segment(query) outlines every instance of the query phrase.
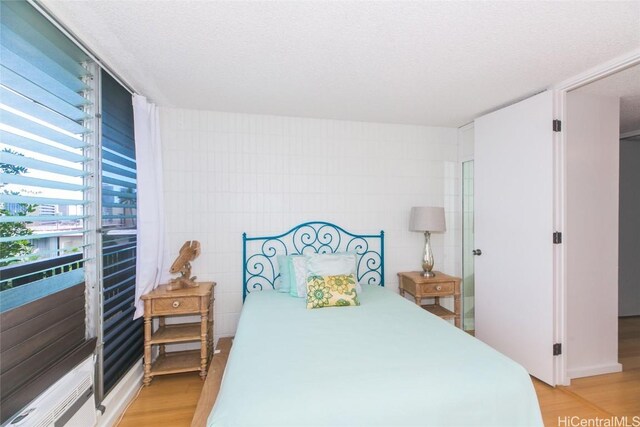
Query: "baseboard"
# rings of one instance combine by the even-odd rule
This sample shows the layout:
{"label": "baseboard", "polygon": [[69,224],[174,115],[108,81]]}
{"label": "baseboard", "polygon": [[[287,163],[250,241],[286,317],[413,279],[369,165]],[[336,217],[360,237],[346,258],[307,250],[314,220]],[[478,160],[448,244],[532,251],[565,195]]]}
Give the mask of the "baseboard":
{"label": "baseboard", "polygon": [[134,365],[116,385],[103,400],[102,405],[106,408],[102,416],[98,411],[98,420],[97,427],[112,427],[117,423],[121,415],[135,396],[142,385],[142,381],[144,373],[142,358],[134,364]]}
{"label": "baseboard", "polygon": [[574,369],[567,369],[567,374],[568,378],[573,379],[592,376],[612,373],[621,372],[622,370],[622,365],[619,363],[612,363],[614,364],[599,365],[580,368]]}

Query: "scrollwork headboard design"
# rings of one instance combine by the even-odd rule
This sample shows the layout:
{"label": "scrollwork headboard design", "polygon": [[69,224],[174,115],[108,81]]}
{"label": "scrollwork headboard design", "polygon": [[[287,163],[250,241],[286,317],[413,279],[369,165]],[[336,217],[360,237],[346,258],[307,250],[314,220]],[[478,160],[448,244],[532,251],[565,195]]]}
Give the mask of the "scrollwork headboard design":
{"label": "scrollwork headboard design", "polygon": [[249,237],[243,232],[243,302],[249,292],[276,288],[276,282],[280,275],[276,258],[279,255],[289,255],[319,253],[354,252],[358,255],[357,268],[357,278],[358,282],[384,286],[384,230],[377,234],[363,235],[351,233],[336,225],[326,222],[317,221],[300,224],[280,235],[256,237]]}

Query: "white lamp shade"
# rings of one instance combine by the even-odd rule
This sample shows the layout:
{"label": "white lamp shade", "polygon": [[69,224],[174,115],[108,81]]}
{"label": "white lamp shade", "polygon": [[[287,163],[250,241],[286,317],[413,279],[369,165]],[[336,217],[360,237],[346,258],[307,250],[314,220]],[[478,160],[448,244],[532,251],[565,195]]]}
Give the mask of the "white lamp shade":
{"label": "white lamp shade", "polygon": [[443,207],[412,207],[411,212],[409,230],[412,231],[418,231],[422,232],[426,231],[433,232],[446,232],[445,216]]}

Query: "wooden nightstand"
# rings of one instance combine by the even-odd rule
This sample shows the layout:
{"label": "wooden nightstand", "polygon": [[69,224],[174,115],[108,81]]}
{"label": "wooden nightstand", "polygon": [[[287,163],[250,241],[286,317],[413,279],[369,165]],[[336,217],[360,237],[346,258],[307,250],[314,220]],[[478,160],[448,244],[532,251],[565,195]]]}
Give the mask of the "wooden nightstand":
{"label": "wooden nightstand", "polygon": [[[211,357],[213,342],[213,294],[214,282],[200,282],[198,287],[178,290],[168,291],[165,285],[161,285],[151,292],[140,297],[144,302],[144,386],[150,385],[153,376],[184,372],[199,371],[202,379],[206,379],[207,371],[207,365]],[[191,342],[200,341],[200,350],[194,350],[171,352],[165,352],[165,345],[169,344]],[[200,314],[200,322],[173,324],[168,325],[165,321],[166,316],[189,315]],[[159,352],[155,362],[151,362],[153,345],[159,345]],[[152,333],[152,322],[154,317],[159,317],[159,329]]]}
{"label": "wooden nightstand", "polygon": [[[430,278],[422,276],[422,272],[403,272],[398,274],[400,295],[404,296],[406,292],[413,296],[417,305],[419,305],[430,312],[444,319],[454,319],[456,327],[460,327],[461,312],[460,299],[460,285],[461,279],[438,272],[434,272],[437,276]],[[440,297],[445,297],[447,296],[453,296],[454,300],[454,313],[440,305]],[[422,305],[422,298],[434,298],[434,304]]]}

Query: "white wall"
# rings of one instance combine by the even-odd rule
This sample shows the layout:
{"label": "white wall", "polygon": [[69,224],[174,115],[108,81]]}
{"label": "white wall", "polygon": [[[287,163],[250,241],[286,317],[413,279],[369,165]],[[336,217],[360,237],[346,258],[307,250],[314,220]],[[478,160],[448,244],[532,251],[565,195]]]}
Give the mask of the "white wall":
{"label": "white wall", "polygon": [[389,288],[397,289],[396,272],[419,269],[424,235],[407,231],[410,207],[418,205],[437,205],[446,207],[447,234],[433,236],[436,269],[452,274],[459,274],[459,168],[457,162],[457,129],[241,114],[162,108],[161,115],[165,181],[166,218],[171,256],[175,255],[185,239],[196,239],[202,242],[202,254],[193,264],[193,272],[199,279],[216,281],[215,336],[234,335],[242,303],[241,233],[264,235],[282,232],[306,220],[327,220],[359,234],[385,231],[385,280]]}
{"label": "white wall", "polygon": [[619,102],[617,98],[601,97],[572,92],[567,95],[566,144],[566,212],[567,218],[564,239],[566,246],[567,302],[567,375],[573,378],[617,371],[621,368],[618,362],[618,208],[619,150]]}
{"label": "white wall", "polygon": [[638,260],[640,252],[640,140],[621,140],[620,145],[620,184],[619,247],[619,316],[625,316],[640,315],[640,264]]}

